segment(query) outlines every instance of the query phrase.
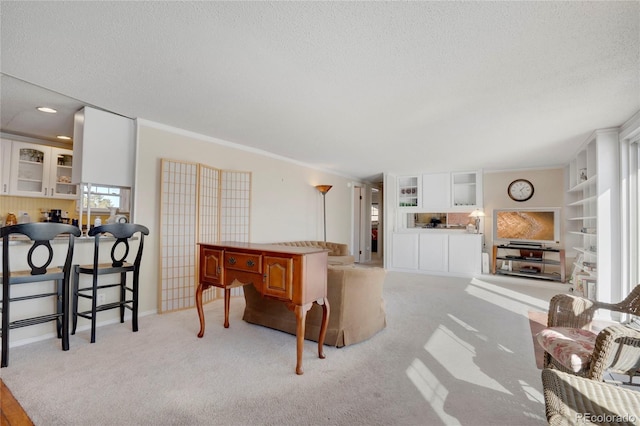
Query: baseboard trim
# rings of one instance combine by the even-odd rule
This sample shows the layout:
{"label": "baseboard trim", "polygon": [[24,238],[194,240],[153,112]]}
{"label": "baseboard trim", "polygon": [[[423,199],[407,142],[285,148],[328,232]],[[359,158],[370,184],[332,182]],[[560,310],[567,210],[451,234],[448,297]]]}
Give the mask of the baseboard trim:
{"label": "baseboard trim", "polygon": [[[33,343],[50,339],[57,338],[57,333],[53,332],[18,340],[14,341],[10,341],[9,348],[17,347]],[[112,324],[118,323],[120,322],[119,318],[114,318],[109,320],[103,321],[99,321],[95,324],[97,328]],[[150,310],[152,311],[139,312],[138,317],[143,317],[151,315],[157,314],[157,310]],[[89,330],[91,327],[90,323],[85,325],[77,327],[76,331],[80,331]],[[130,320],[132,315],[129,313],[125,315],[125,321]]]}

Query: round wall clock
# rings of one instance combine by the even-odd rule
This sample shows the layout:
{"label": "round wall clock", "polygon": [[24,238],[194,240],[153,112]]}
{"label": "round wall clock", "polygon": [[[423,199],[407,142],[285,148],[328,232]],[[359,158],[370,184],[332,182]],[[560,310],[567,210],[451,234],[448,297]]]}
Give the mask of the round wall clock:
{"label": "round wall clock", "polygon": [[525,179],[517,179],[510,183],[507,190],[509,197],[515,201],[521,202],[529,200],[533,196],[534,190],[533,184],[529,181]]}

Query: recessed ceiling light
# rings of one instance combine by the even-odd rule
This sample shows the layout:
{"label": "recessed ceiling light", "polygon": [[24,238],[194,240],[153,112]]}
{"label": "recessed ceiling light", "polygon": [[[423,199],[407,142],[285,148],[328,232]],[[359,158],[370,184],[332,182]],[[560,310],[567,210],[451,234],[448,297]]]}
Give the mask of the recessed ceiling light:
{"label": "recessed ceiling light", "polygon": [[54,109],[49,107],[37,107],[38,110],[42,112],[49,113],[57,113],[57,110]]}
{"label": "recessed ceiling light", "polygon": [[72,138],[68,136],[60,135],[58,135],[57,138],[63,140],[71,140]]}

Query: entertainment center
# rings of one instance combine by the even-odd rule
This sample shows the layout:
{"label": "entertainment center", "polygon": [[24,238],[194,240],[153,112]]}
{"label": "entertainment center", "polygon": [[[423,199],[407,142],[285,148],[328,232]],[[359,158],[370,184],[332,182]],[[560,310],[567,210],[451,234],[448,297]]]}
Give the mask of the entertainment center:
{"label": "entertainment center", "polygon": [[[562,249],[545,247],[540,244],[529,244],[521,242],[515,242],[514,243],[493,245],[492,274],[508,275],[562,282],[566,282],[565,251]],[[557,267],[558,271],[552,271],[550,272],[546,270],[546,265]],[[557,259],[551,259],[547,256],[550,253],[558,253]],[[501,267],[497,266],[498,261],[502,261]]]}
{"label": "entertainment center", "polygon": [[[560,238],[560,208],[536,208],[534,209],[498,209],[493,212],[493,227],[494,243],[492,261],[492,273],[557,281],[564,283],[566,279],[565,251],[559,248]],[[550,258],[549,254],[557,254]]]}

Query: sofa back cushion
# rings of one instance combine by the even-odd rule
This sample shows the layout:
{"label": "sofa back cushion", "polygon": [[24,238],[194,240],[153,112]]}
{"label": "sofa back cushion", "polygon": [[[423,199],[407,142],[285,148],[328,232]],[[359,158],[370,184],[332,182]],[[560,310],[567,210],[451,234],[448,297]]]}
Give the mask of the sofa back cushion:
{"label": "sofa back cushion", "polygon": [[348,244],[330,242],[318,241],[312,241],[300,241],[284,242],[276,243],[277,245],[281,245],[301,247],[309,247],[320,248],[329,250],[328,256],[342,256],[349,255]]}

